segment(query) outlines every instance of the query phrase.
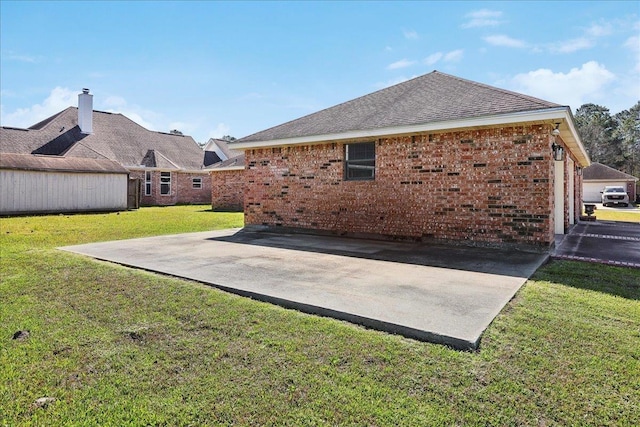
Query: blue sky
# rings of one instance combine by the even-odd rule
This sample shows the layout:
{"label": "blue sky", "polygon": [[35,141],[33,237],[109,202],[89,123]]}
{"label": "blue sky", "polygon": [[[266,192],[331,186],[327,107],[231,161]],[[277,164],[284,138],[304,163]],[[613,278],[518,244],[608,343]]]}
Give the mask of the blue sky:
{"label": "blue sky", "polygon": [[77,106],[77,95],[86,86],[94,95],[94,109],[122,113],[151,130],[166,131],[178,129],[201,142],[228,134],[239,138],[434,70],[571,106],[573,110],[588,102],[606,106],[613,114],[631,107],[640,100],[640,3],[636,1],[447,2],[134,2],[112,1],[68,2],[0,1],[0,120],[3,126],[27,127],[69,106]]}

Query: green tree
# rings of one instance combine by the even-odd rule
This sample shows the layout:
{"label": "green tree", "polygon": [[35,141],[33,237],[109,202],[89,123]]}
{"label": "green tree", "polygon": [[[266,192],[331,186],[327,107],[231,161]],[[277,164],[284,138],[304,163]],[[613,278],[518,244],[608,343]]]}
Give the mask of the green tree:
{"label": "green tree", "polygon": [[617,123],[611,115],[608,108],[590,103],[581,105],[577,110],[575,116],[575,121],[577,129],[584,146],[592,161],[602,163],[614,167],[611,163],[610,159],[616,157],[615,150],[614,133]]}
{"label": "green tree", "polygon": [[611,160],[616,160],[615,168],[632,175],[638,177],[640,176],[640,100],[632,108],[617,113],[614,117],[617,123],[614,135],[619,145],[616,151],[616,158]]}

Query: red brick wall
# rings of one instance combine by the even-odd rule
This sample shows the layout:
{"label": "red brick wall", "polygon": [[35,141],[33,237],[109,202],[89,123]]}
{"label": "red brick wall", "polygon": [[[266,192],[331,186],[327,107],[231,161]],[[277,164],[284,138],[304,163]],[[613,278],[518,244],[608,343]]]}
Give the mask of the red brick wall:
{"label": "red brick wall", "polygon": [[[176,194],[177,203],[182,204],[211,204],[211,179],[208,172],[202,173],[193,173],[179,172],[172,176],[172,192],[173,190],[173,185],[177,184],[177,196]],[[193,187],[193,178],[201,178],[201,188],[197,189]],[[177,178],[174,180],[174,176]]]}
{"label": "red brick wall", "polygon": [[[141,184],[141,188],[140,192],[141,196],[140,206],[165,206],[179,204],[209,204],[211,201],[211,181],[209,176],[206,172],[200,173],[190,173],[174,171],[171,172],[171,183],[170,194],[166,195],[160,194],[160,175],[161,171],[155,170],[151,170],[151,195],[145,195],[145,171],[134,170],[130,172],[130,177],[140,179]],[[194,189],[192,179],[196,177],[202,178],[202,189]]]}
{"label": "red brick wall", "polygon": [[342,234],[380,235],[397,238],[434,239],[548,247],[553,241],[553,163],[549,134],[551,127],[544,125],[532,125],[376,139],[376,178],[372,181],[343,181],[344,144],[340,143],[246,150],[245,224],[318,230]]}
{"label": "red brick wall", "polygon": [[211,201],[213,210],[222,211],[243,211],[244,189],[244,170],[221,170],[221,171],[211,171]]}

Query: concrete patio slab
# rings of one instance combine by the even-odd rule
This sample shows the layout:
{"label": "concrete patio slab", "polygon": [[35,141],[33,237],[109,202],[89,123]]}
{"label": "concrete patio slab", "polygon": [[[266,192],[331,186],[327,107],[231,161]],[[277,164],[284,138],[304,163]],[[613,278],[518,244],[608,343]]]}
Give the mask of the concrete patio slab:
{"label": "concrete patio slab", "polygon": [[233,229],[79,245],[60,248],[66,251],[120,264],[206,283],[226,291],[314,314],[332,317],[421,340],[445,344],[458,349],[473,350],[478,348],[482,333],[523,284],[549,256],[543,254],[482,248],[457,247],[427,244],[391,242],[299,234],[279,234]]}

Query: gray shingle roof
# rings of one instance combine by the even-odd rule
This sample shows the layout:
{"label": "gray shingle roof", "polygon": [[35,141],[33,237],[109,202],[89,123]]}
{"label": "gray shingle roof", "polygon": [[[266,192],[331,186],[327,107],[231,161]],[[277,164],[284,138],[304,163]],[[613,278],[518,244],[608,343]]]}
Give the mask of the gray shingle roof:
{"label": "gray shingle roof", "polygon": [[626,181],[631,180],[638,180],[638,178],[600,163],[594,162],[588,167],[583,170],[583,180],[587,181],[590,180],[622,180]]}
{"label": "gray shingle roof", "polygon": [[105,159],[71,158],[52,156],[42,156],[27,154],[3,153],[0,157],[0,167],[4,169],[11,169],[41,171],[87,172],[98,173],[116,173],[127,174],[129,171],[113,161]]}
{"label": "gray shingle roof", "polygon": [[245,154],[241,154],[223,161],[218,162],[206,168],[209,170],[213,170],[234,167],[245,167]]}
{"label": "gray shingle roof", "polygon": [[123,115],[97,111],[93,111],[93,133],[89,135],[82,134],[78,126],[78,113],[76,107],[69,107],[61,112],[44,120],[28,129],[0,128],[0,153],[10,153],[37,154],[89,158],[104,158],[112,160],[126,167],[139,167],[150,150],[154,150],[158,167],[180,168],[192,170],[203,169],[204,153],[192,137],[151,131],[139,125]]}
{"label": "gray shingle roof", "polygon": [[238,142],[268,141],[314,135],[326,135],[359,130],[369,130],[463,119],[560,107],[560,105],[517,93],[434,71],[424,75],[280,125],[242,138]]}

